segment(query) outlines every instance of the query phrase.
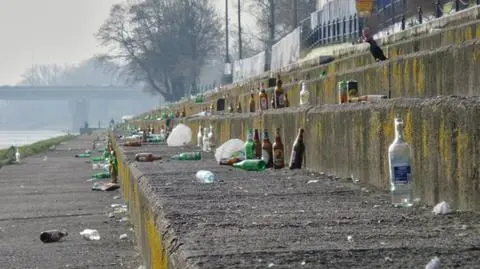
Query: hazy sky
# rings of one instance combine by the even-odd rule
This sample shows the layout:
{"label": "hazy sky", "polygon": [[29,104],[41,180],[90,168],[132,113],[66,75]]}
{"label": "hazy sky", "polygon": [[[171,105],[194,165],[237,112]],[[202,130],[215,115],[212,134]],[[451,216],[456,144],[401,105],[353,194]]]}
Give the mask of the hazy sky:
{"label": "hazy sky", "polygon": [[[111,5],[123,1],[119,0],[0,0],[0,31],[2,38],[0,44],[0,85],[15,84],[20,81],[22,73],[28,68],[35,64],[46,64],[55,63],[59,64],[76,63],[86,59],[103,50],[98,44],[94,34],[108,16]],[[225,0],[212,0],[223,15]],[[231,17],[236,11],[230,8]],[[237,1],[228,0],[234,5]]]}

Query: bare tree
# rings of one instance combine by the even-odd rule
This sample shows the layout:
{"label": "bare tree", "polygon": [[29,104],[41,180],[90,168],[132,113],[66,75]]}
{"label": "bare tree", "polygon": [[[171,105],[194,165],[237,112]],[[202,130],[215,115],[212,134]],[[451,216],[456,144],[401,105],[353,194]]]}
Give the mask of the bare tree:
{"label": "bare tree", "polygon": [[39,86],[54,85],[58,84],[62,79],[63,74],[68,67],[55,64],[53,65],[35,65],[25,71],[22,75],[22,80],[19,84],[28,85]]}
{"label": "bare tree", "polygon": [[109,54],[104,56],[103,60],[121,60],[124,64],[127,75],[137,82],[145,82],[149,90],[162,95],[169,101],[177,100],[192,90],[196,90],[201,68],[205,65],[207,59],[214,54],[222,43],[221,25],[214,8],[208,0],[139,0],[113,6],[109,16],[97,33],[97,37],[103,44],[111,49]]}
{"label": "bare tree", "polygon": [[[281,38],[290,32],[297,26],[300,21],[308,17],[315,10],[316,0],[299,0],[295,1],[289,0],[276,0],[272,1],[266,0],[247,0],[246,7],[247,12],[254,17],[258,28],[258,32],[248,32],[247,35],[251,36],[261,43],[263,47],[267,46],[269,43],[269,34],[271,26],[271,22],[270,13],[273,6],[269,5],[273,2],[274,18],[275,41]],[[293,5],[296,1],[298,7],[294,8]],[[297,13],[295,17],[293,13],[295,9]],[[297,18],[297,22],[293,21]]]}

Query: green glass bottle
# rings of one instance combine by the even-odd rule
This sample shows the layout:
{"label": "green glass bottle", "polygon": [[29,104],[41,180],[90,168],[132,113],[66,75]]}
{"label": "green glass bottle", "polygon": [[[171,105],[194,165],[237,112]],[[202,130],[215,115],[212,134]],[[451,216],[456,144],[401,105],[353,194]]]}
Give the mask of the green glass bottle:
{"label": "green glass bottle", "polygon": [[92,175],[92,178],[97,179],[106,179],[111,177],[111,174],[108,172],[99,172],[101,173],[96,173]]}
{"label": "green glass bottle", "polygon": [[105,161],[105,158],[102,156],[96,156],[98,157],[93,157],[89,160],[92,160],[90,161],[96,163]]}
{"label": "green glass bottle", "polygon": [[85,150],[85,152],[83,153],[87,154],[91,154],[92,152],[92,150]]}
{"label": "green glass bottle", "polygon": [[180,154],[172,156],[171,159],[174,160],[201,160],[201,152],[185,152]]}
{"label": "green glass bottle", "polygon": [[245,156],[247,160],[251,159],[255,159],[255,154],[256,154],[254,141],[253,140],[253,133],[252,129],[249,129],[248,132],[247,136],[247,140],[245,144]]}
{"label": "green glass bottle", "polygon": [[76,154],[75,157],[78,158],[88,158],[92,155],[86,153],[82,153],[80,154]]}
{"label": "green glass bottle", "polygon": [[250,159],[235,163],[234,162],[233,166],[247,171],[261,171],[265,170],[267,165],[265,162],[265,161],[257,159]]}

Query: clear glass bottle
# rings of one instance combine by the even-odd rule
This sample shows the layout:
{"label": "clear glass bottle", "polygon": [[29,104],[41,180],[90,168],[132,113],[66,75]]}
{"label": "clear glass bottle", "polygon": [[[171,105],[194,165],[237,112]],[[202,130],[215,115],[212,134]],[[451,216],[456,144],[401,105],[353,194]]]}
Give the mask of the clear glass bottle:
{"label": "clear glass bottle", "polygon": [[215,146],[215,137],[213,131],[213,127],[214,126],[210,125],[209,130],[209,132],[207,136],[208,140],[207,152],[208,151],[212,151]]}
{"label": "clear glass bottle", "polygon": [[208,150],[208,129],[205,127],[203,131],[203,145],[202,143],[203,148],[202,148],[204,152],[207,152]]}
{"label": "clear glass bottle", "polygon": [[202,138],[203,140],[202,131],[202,126],[200,125],[198,129],[197,138],[197,147],[202,148]]}
{"label": "clear glass bottle", "polygon": [[302,82],[300,96],[300,105],[303,106],[309,105],[309,102],[310,94],[307,88],[306,82]]}
{"label": "clear glass bottle", "polygon": [[411,147],[405,142],[403,133],[404,127],[403,121],[397,116],[394,121],[395,127],[395,138],[388,150],[388,155],[390,175],[390,187],[392,198],[392,204],[396,206],[408,207],[412,206],[411,191],[412,187],[411,168]]}

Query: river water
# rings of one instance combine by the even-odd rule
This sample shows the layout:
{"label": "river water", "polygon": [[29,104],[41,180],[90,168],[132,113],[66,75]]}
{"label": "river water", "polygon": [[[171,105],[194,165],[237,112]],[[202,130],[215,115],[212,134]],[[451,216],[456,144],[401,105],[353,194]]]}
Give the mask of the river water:
{"label": "river water", "polygon": [[0,149],[8,148],[13,145],[18,146],[29,144],[55,137],[65,135],[66,133],[58,131],[0,131]]}

